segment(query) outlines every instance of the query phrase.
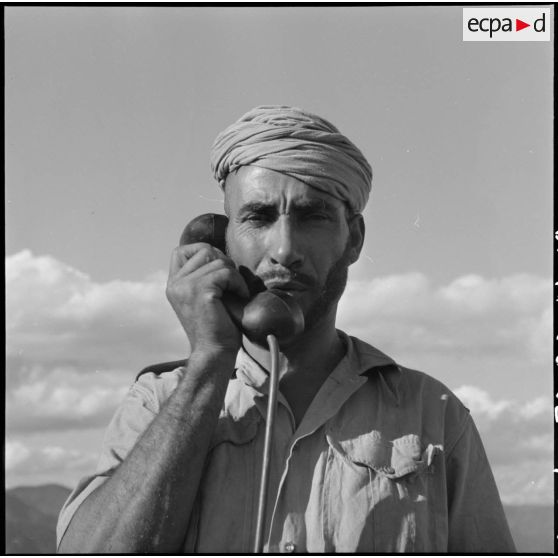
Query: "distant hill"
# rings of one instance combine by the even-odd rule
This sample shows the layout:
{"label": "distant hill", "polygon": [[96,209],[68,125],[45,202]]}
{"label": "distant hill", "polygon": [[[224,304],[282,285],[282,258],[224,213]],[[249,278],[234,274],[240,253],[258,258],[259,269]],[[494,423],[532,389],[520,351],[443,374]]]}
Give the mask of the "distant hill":
{"label": "distant hill", "polygon": [[[43,485],[32,487],[18,487],[6,491],[6,554],[54,554],[56,550],[55,531],[58,513],[70,492],[68,488],[58,485]],[[519,553],[553,553],[554,511],[551,506],[505,506],[506,515]]]}
{"label": "distant hill", "polygon": [[58,514],[65,500],[70,493],[70,489],[59,485],[45,485],[33,487],[18,487],[6,491],[6,523],[5,527],[6,541],[6,554],[56,554],[56,537],[55,533]]}

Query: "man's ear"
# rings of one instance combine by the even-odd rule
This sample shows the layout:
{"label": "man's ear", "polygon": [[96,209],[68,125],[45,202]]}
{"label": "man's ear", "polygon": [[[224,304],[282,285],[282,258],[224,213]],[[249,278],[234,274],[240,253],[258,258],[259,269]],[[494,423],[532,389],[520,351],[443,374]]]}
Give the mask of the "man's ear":
{"label": "man's ear", "polygon": [[358,260],[364,242],[365,234],[365,225],[363,217],[361,214],[356,214],[350,218],[348,222],[349,228],[349,235],[350,249],[349,254],[350,264],[354,263]]}

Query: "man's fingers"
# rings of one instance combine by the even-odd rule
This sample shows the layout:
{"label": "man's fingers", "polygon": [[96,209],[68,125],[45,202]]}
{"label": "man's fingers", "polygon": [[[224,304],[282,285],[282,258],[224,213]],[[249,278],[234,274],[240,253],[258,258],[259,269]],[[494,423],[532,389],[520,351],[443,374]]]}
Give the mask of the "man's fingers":
{"label": "man's fingers", "polygon": [[189,258],[179,270],[172,277],[173,280],[177,280],[190,275],[200,269],[202,269],[209,264],[215,261],[221,261],[217,254],[216,255],[211,247],[203,247]]}
{"label": "man's fingers", "polygon": [[184,279],[191,285],[196,285],[198,291],[202,283],[207,285],[211,284],[221,292],[230,291],[243,298],[249,298],[249,290],[244,279],[237,269],[233,261],[218,249],[206,243],[195,243],[178,247],[172,252],[169,277],[169,284],[173,284],[180,289],[180,285]]}
{"label": "man's fingers", "polygon": [[172,252],[169,273],[170,278],[180,273],[187,264],[189,264],[185,271],[186,275],[198,267],[218,258],[224,258],[229,259],[218,249],[206,243],[195,243],[176,247]]}
{"label": "man's fingers", "polygon": [[192,256],[202,248],[211,245],[204,243],[195,243],[193,244],[177,246],[171,253],[169,276],[175,275]]}
{"label": "man's fingers", "polygon": [[[230,291],[243,298],[249,298],[250,292],[244,279],[235,267],[227,262],[220,259],[215,259],[209,263],[198,268],[189,274],[187,278],[191,284],[195,284],[198,289],[201,290],[210,285],[216,288],[219,296],[226,291]],[[174,283],[179,284],[182,279],[180,276],[175,278]]]}
{"label": "man's fingers", "polygon": [[215,271],[215,277],[216,281],[222,289],[223,292],[231,292],[244,299],[248,299],[250,296],[250,292],[244,279],[236,269],[226,267]]}

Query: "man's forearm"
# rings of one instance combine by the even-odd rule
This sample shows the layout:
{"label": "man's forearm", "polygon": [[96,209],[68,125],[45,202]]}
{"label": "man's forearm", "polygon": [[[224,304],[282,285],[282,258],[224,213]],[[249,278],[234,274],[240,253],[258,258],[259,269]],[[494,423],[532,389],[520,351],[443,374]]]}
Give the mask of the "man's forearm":
{"label": "man's forearm", "polygon": [[180,551],[201,477],[204,463],[234,365],[235,355],[230,353],[192,354],[189,360],[187,372],[158,414],[121,465],[109,479],[89,496],[77,510],[60,544],[59,553],[155,553]]}

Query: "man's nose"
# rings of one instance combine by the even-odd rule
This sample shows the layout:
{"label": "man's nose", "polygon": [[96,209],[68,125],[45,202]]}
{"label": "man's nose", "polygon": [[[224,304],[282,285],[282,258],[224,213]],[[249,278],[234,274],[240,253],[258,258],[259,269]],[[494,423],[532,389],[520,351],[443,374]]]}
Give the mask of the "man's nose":
{"label": "man's nose", "polygon": [[294,268],[300,266],[304,259],[297,233],[289,215],[281,215],[269,231],[268,242],[268,253],[272,264],[278,264],[287,268]]}

